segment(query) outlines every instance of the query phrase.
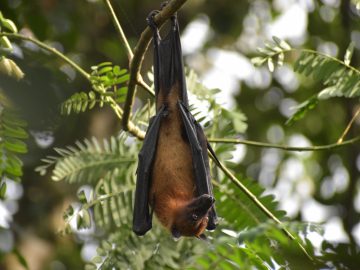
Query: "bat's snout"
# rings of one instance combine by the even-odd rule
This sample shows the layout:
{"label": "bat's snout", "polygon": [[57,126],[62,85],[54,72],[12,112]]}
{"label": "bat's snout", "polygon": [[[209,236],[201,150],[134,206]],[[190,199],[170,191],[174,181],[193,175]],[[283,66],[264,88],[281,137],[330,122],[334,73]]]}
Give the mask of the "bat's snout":
{"label": "bat's snout", "polygon": [[215,201],[214,197],[211,196],[207,194],[203,194],[195,199],[191,204],[191,205],[193,208],[195,213],[200,217],[201,217],[205,216],[213,205]]}
{"label": "bat's snout", "polygon": [[205,205],[208,205],[210,208],[215,202],[215,198],[207,194],[204,194],[200,196],[197,199],[201,201],[199,202]]}

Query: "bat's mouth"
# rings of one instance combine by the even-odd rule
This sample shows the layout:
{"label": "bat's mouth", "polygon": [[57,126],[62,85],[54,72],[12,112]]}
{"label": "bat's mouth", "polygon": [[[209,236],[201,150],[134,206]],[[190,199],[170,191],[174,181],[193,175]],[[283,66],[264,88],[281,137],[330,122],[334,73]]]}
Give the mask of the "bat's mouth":
{"label": "bat's mouth", "polygon": [[198,217],[202,217],[206,216],[208,212],[213,205],[215,201],[214,197],[211,196],[207,194],[203,194],[192,201],[194,202],[191,203],[191,207],[193,207],[194,211]]}

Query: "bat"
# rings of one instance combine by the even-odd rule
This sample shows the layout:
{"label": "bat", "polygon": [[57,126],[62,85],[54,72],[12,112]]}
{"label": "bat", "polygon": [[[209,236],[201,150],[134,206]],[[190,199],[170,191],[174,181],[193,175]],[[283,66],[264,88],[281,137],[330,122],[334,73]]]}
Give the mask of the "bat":
{"label": "bat", "polygon": [[139,156],[133,215],[133,231],[138,235],[143,235],[152,228],[152,215],[155,214],[162,225],[168,229],[175,238],[182,236],[194,236],[200,238],[206,238],[203,233],[205,229],[212,230],[216,229],[217,217],[214,204],[215,200],[213,196],[207,147],[213,152],[200,125],[196,122],[189,109],[182,57],[179,29],[176,15],[171,16],[171,28],[165,37],[161,38],[157,27],[154,21],[154,17],[158,11],[153,11],[147,18],[148,23],[153,31],[154,57],[154,76],[156,115],[151,118]]}

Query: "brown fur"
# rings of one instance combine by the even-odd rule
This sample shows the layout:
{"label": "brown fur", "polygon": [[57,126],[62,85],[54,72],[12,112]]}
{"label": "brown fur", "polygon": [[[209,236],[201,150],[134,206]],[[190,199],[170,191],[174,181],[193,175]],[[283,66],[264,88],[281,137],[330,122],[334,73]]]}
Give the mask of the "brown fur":
{"label": "brown fur", "polygon": [[157,101],[158,107],[164,103],[168,105],[169,114],[162,120],[158,139],[157,152],[153,167],[152,176],[152,186],[150,190],[150,203],[157,217],[162,224],[170,230],[175,225],[182,235],[193,236],[198,236],[205,230],[207,223],[207,217],[199,221],[194,224],[185,218],[186,210],[186,205],[192,201],[195,197],[195,189],[194,175],[191,150],[189,145],[182,136],[182,132],[183,126],[177,102],[179,99],[179,91],[176,85],[171,90],[168,96],[164,97],[160,93]]}

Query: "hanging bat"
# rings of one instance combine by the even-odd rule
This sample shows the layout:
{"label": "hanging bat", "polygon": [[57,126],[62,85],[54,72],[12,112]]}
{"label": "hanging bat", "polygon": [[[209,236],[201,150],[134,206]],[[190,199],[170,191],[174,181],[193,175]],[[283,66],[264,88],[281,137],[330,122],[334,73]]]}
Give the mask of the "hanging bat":
{"label": "hanging bat", "polygon": [[152,228],[152,215],[154,211],[161,224],[167,228],[175,238],[182,236],[193,236],[204,239],[204,229],[213,230],[216,226],[217,216],[215,211],[207,150],[209,146],[201,126],[197,123],[189,111],[188,100],[183,67],[178,22],[175,14],[171,19],[171,29],[165,38],[161,38],[157,27],[154,21],[155,11],[149,14],[147,21],[153,31],[154,57],[154,79],[156,103],[156,115],[151,118],[149,125],[139,157],[133,217],[133,231],[138,235],[143,235]]}

